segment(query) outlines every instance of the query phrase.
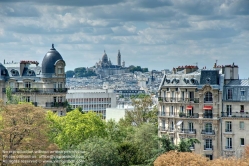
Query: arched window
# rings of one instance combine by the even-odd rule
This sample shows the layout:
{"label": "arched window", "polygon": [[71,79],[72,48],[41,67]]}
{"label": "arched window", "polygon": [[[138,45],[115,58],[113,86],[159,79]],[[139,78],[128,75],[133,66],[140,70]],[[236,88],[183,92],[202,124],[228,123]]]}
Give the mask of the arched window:
{"label": "arched window", "polygon": [[204,102],[208,103],[212,102],[212,93],[210,92],[206,92],[204,100]]}

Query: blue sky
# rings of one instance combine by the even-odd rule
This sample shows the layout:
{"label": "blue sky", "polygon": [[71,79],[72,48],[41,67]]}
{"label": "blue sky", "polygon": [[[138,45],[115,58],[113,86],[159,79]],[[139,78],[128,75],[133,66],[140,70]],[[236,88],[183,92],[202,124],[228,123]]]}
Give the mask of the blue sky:
{"label": "blue sky", "polygon": [[117,63],[117,54],[119,49],[121,51],[122,59],[126,62],[126,66],[132,65],[147,67],[151,70],[171,69],[174,67],[185,65],[194,65],[198,63],[199,68],[212,68],[215,61],[218,60],[218,65],[225,65],[234,63],[239,66],[240,78],[248,78],[249,46],[249,0],[243,0],[134,0],[76,0],[72,1],[64,0],[0,0],[0,62],[7,61],[36,60],[41,63],[44,56],[53,43],[66,62],[66,70],[70,70],[78,67],[91,67],[101,58],[105,50],[114,65]]}

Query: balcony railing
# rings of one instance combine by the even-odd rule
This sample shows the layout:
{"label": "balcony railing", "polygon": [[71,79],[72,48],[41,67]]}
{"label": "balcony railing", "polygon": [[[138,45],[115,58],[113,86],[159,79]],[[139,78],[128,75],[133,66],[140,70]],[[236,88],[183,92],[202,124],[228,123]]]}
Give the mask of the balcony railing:
{"label": "balcony railing", "polygon": [[167,102],[189,102],[190,101],[194,103],[199,103],[199,98],[189,98],[175,97],[158,97],[158,101]]}
{"label": "balcony railing", "polygon": [[180,129],[179,133],[184,134],[184,133],[189,134],[196,134],[196,129]]}
{"label": "balcony railing", "polygon": [[204,113],[203,116],[203,118],[213,118],[213,113]]}
{"label": "balcony railing", "polygon": [[160,131],[166,131],[166,127],[165,126],[161,126],[160,129]]}
{"label": "balcony railing", "polygon": [[[67,92],[67,88],[11,88],[12,93],[63,93]],[[2,88],[2,92],[5,93],[6,93],[6,88]]]}
{"label": "balcony railing", "polygon": [[169,130],[169,132],[174,132],[175,130],[175,128],[170,127]]}
{"label": "balcony railing", "polygon": [[232,132],[232,129],[225,129],[225,132]]}
{"label": "balcony railing", "polygon": [[240,117],[245,118],[249,118],[249,112],[241,111],[237,111],[239,112],[232,112],[228,113],[226,112],[221,112],[221,116],[224,117],[234,117],[239,118]]}
{"label": "balcony railing", "polygon": [[225,149],[228,150],[232,150],[232,146],[225,146]]}
{"label": "balcony railing", "polygon": [[160,112],[159,110],[158,115],[159,116],[166,116],[166,112]]}
{"label": "balcony railing", "polygon": [[213,150],[213,145],[204,145],[204,150]]}
{"label": "balcony railing", "polygon": [[48,107],[66,107],[67,106],[67,102],[46,102],[45,106]]}
{"label": "balcony railing", "polygon": [[213,130],[202,130],[201,134],[211,135],[215,135],[215,131]]}
{"label": "balcony railing", "polygon": [[199,114],[197,113],[192,113],[194,114],[188,113],[187,114],[185,113],[180,112],[179,115],[179,117],[192,118],[199,118]]}

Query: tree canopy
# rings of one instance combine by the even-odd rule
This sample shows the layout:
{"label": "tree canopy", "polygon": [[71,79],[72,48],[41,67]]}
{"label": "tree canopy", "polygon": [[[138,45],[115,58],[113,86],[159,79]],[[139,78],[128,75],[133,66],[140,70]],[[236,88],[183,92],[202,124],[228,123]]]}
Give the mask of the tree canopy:
{"label": "tree canopy", "polygon": [[106,136],[106,132],[105,130],[106,126],[104,122],[101,118],[100,116],[93,112],[89,112],[85,114],[83,114],[77,109],[70,112],[68,112],[66,116],[60,117],[59,117],[55,114],[49,111],[47,117],[50,122],[51,122],[50,127],[50,134],[51,138],[59,147],[63,149],[70,148],[71,146],[75,146],[78,145],[85,140],[91,137],[104,137]]}
{"label": "tree canopy", "polygon": [[9,156],[13,155],[11,151],[24,150],[28,150],[32,151],[39,150],[49,150],[50,147],[54,147],[56,150],[56,146],[52,146],[52,142],[49,142],[48,133],[48,126],[49,122],[46,119],[45,110],[39,107],[34,107],[33,105],[24,103],[25,104],[12,104],[4,105],[3,102],[0,102],[0,109],[1,107],[0,116],[0,155],[3,161],[3,156],[2,151],[8,151],[8,154],[4,154]]}

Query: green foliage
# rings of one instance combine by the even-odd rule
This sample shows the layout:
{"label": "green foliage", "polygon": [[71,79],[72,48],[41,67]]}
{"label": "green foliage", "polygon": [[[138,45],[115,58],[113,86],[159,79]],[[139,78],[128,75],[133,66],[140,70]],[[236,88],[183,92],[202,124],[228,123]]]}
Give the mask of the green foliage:
{"label": "green foliage", "polygon": [[9,86],[6,88],[6,92],[7,104],[17,104],[21,101],[22,101],[21,97],[17,96],[12,94],[12,90],[10,86]]}
{"label": "green foliage", "polygon": [[85,67],[79,67],[81,68],[76,68],[74,69],[74,73],[76,78],[81,77],[82,77],[96,76],[96,73],[94,71],[86,69]]}
{"label": "green foliage", "polygon": [[139,161],[139,154],[138,147],[134,144],[130,142],[124,142],[118,145],[118,153],[120,158],[120,162],[119,165],[121,166],[125,166],[136,165],[141,163],[141,161]]}
{"label": "green foliage", "polygon": [[127,138],[128,133],[133,133],[132,131],[127,129],[126,127],[122,126],[118,123],[114,122],[116,121],[110,120],[106,123],[106,125],[107,139],[115,142],[119,143],[123,141]]}
{"label": "green foliage", "polygon": [[117,144],[113,141],[107,140],[102,138],[94,137],[86,140],[82,143],[79,144],[76,149],[79,150],[84,151],[84,161],[86,166],[112,166],[119,165],[119,161],[120,161],[118,153]]}
{"label": "green foliage", "polygon": [[148,97],[149,97],[149,95],[142,93],[138,95],[133,95],[132,94],[131,99],[139,98],[137,99],[142,99]]}
{"label": "green foliage", "polygon": [[193,138],[187,139],[189,138],[184,138],[186,139],[182,139],[177,148],[178,151],[181,152],[192,152],[190,148],[192,146],[197,143],[200,144],[200,141],[197,139]]}
{"label": "green foliage", "polygon": [[66,77],[68,78],[72,78],[74,75],[75,74],[74,71],[70,70],[68,71],[66,71]]}
{"label": "green foliage", "polygon": [[105,129],[106,127],[104,122],[96,113],[90,112],[83,114],[77,109],[76,110],[69,112],[66,116],[60,117],[59,117],[51,112],[48,112],[47,117],[50,122],[51,122],[50,129],[50,139],[52,139],[59,147],[63,149],[70,148],[71,146],[75,146],[78,145],[82,142],[87,139],[95,136],[98,137],[105,137],[106,133]]}
{"label": "green foliage", "polygon": [[151,107],[152,103],[152,100],[149,95],[147,95],[142,98],[136,98],[132,99],[132,104],[134,107],[134,109],[126,112],[125,118],[120,120],[120,123],[127,126],[132,125],[139,126],[143,124],[144,123],[152,123],[156,125],[158,121],[157,114],[158,111],[156,105],[155,107]]}
{"label": "green foliage", "polygon": [[141,66],[138,66],[136,67],[132,65],[128,67],[130,72],[134,72],[133,73],[136,71],[144,72],[148,72],[148,68],[141,68]]}
{"label": "green foliage", "polygon": [[144,124],[137,128],[136,129],[132,139],[131,140],[135,146],[136,145],[138,148],[138,156],[143,165],[145,164],[149,164],[150,163],[146,161],[156,155],[156,152],[153,150],[158,148],[158,140],[156,139],[157,137],[157,126],[154,125],[149,123],[144,123]]}

